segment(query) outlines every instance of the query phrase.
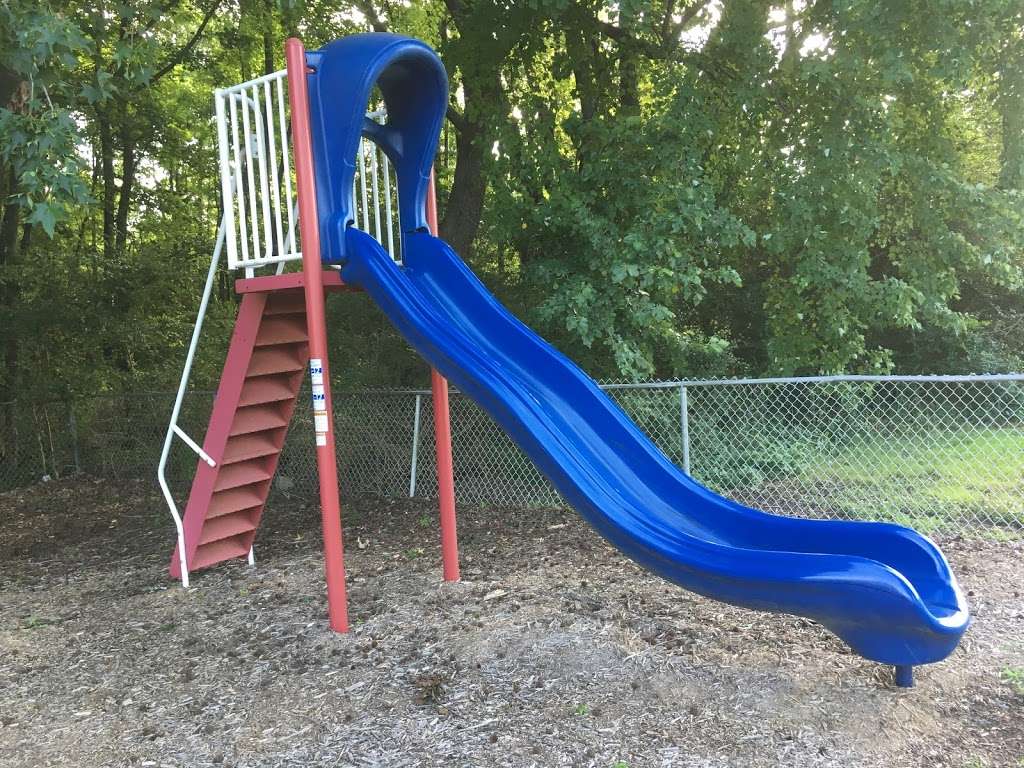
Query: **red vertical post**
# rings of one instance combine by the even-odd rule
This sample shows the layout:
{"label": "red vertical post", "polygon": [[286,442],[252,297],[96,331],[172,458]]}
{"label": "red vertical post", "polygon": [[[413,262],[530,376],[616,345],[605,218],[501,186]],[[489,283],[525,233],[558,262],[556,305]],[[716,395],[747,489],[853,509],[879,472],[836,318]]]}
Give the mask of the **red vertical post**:
{"label": "red vertical post", "polygon": [[[431,383],[434,417],[442,554],[444,581],[458,581],[460,577],[458,555],[457,528],[455,506],[452,451],[448,383],[436,369],[431,369]],[[438,235],[436,196],[433,170],[429,182],[426,203],[426,215],[429,229],[434,236]]]}
{"label": "red vertical post", "polygon": [[338,632],[348,632],[347,605],[340,506],[327,349],[325,306],[311,138],[305,50],[300,40],[290,37],[285,45],[293,137],[305,295],[318,472],[330,628]]}

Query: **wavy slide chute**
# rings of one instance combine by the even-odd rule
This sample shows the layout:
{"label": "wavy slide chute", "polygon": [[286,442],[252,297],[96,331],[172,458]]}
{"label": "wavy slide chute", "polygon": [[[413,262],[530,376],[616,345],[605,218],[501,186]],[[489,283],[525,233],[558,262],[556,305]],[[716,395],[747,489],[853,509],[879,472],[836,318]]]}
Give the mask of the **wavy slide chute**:
{"label": "wavy slide chute", "polygon": [[350,228],[343,280],[362,286],[416,350],[494,418],[556,488],[603,537],[640,564],[672,582],[707,597],[748,608],[801,615],[822,623],[865,658],[900,666],[940,661],[953,651],[970,619],[964,599],[946,559],[930,540],[905,527],[886,523],[795,519],[763,513],[717,495],[682,472],[582,370],[507,311],[444,242],[423,232],[407,235],[404,267],[396,264],[372,237]]}

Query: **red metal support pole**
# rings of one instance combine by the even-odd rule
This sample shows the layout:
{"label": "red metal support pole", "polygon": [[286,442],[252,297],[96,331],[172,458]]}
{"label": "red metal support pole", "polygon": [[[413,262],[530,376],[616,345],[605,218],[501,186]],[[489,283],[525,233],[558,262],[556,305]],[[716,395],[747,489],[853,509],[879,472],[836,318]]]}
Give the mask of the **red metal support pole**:
{"label": "red metal support pole", "polygon": [[348,632],[347,605],[340,506],[327,349],[325,300],[319,238],[316,195],[310,126],[305,48],[299,39],[289,38],[285,45],[290,100],[303,264],[304,288],[308,329],[311,381],[313,400],[317,462],[320,494],[329,619],[331,629],[338,632]]}
{"label": "red metal support pole", "polygon": [[[444,581],[458,581],[460,577],[459,568],[451,435],[448,385],[446,380],[437,370],[431,369],[431,382],[434,416],[436,453],[443,570]],[[438,232],[436,197],[434,175],[432,170],[426,200],[426,213],[428,225],[432,234],[437,236]]]}

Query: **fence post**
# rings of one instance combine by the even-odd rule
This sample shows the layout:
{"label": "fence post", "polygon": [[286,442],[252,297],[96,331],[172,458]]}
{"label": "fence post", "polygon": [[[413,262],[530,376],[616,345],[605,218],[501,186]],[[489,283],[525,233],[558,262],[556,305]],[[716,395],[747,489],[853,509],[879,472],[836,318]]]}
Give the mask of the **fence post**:
{"label": "fence post", "polygon": [[413,498],[415,495],[417,479],[417,473],[418,451],[420,426],[422,395],[418,393],[415,397],[415,405],[412,444],[411,464],[409,486],[409,498]]}
{"label": "fence post", "polygon": [[688,397],[686,385],[680,385],[680,406],[681,428],[682,450],[682,462],[684,471],[687,475],[691,475],[690,464],[690,443],[689,428]]}
{"label": "fence post", "polygon": [[78,440],[77,424],[73,402],[68,402],[68,425],[72,447],[74,467],[76,475],[82,473]]}

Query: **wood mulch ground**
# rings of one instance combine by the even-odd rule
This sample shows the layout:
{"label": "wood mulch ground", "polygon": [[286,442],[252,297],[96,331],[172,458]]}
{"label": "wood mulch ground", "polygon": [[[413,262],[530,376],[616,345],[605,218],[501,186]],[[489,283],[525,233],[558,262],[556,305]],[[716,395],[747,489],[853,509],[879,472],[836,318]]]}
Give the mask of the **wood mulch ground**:
{"label": "wood mulch ground", "polygon": [[919,670],[915,689],[893,689],[889,670],[856,657],[819,626],[803,619],[749,612],[702,599],[647,574],[607,546],[570,511],[460,509],[463,582],[440,584],[435,512],[431,503],[354,502],[345,508],[352,633],[343,637],[327,631],[316,510],[281,500],[269,510],[257,546],[257,568],[240,563],[199,574],[188,593],[165,577],[173,535],[158,497],[149,486],[77,478],[0,495],[0,765],[5,766],[569,766],[788,766],[946,766],[964,768],[1024,765],[1024,545],[951,539],[942,542],[968,592],[976,623],[951,659]]}

